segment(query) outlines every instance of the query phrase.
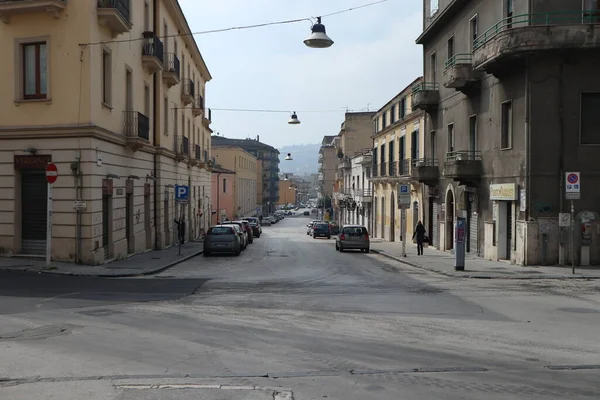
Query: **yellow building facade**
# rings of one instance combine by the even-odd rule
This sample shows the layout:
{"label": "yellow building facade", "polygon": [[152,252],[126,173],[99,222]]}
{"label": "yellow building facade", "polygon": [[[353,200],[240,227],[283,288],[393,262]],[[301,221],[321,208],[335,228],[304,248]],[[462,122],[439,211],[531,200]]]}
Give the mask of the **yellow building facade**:
{"label": "yellow building facade", "polygon": [[[421,184],[413,178],[412,173],[413,166],[418,164],[424,157],[424,115],[422,111],[412,109],[411,98],[411,88],[423,80],[420,77],[393,98],[376,113],[373,119],[374,127],[371,178],[373,186],[373,225],[372,235],[377,238],[381,238],[387,241],[398,242],[405,238],[410,241],[417,221],[422,220],[423,188]],[[410,204],[404,206],[404,210],[399,209],[399,199],[398,195],[399,185],[408,184],[410,188]],[[403,213],[405,224],[401,223]]]}
{"label": "yellow building facade", "polygon": [[[47,189],[43,170],[50,161],[57,166],[59,175],[53,187],[52,222],[52,256],[54,260],[99,264],[151,249],[162,249],[176,242],[175,218],[185,218],[189,237],[196,237],[210,222],[210,110],[205,109],[205,85],[211,77],[177,0],[91,1],[0,1],[0,111],[0,176],[3,198],[0,202],[0,245],[6,253],[36,255],[44,254],[46,245]],[[189,186],[189,198],[186,204],[176,204],[175,189],[177,185]]]}
{"label": "yellow building facade", "polygon": [[260,204],[257,204],[258,179],[257,176],[259,169],[258,165],[259,161],[255,156],[238,147],[232,146],[213,146],[211,150],[217,164],[236,173],[233,186],[234,198],[234,219],[238,218],[257,215]]}

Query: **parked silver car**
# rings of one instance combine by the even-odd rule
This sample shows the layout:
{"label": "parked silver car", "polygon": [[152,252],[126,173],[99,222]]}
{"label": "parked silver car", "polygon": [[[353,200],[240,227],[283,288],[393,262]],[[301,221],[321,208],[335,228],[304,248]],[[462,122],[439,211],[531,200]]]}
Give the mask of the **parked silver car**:
{"label": "parked silver car", "polygon": [[366,227],[361,225],[346,225],[341,228],[339,235],[336,238],[335,249],[341,252],[352,249],[360,250],[367,253],[370,251],[370,241],[368,231]]}
{"label": "parked silver car", "polygon": [[209,228],[204,238],[204,249],[203,253],[206,258],[214,253],[233,253],[237,256],[239,256],[241,252],[241,241],[238,233],[234,226],[228,225],[218,225]]}

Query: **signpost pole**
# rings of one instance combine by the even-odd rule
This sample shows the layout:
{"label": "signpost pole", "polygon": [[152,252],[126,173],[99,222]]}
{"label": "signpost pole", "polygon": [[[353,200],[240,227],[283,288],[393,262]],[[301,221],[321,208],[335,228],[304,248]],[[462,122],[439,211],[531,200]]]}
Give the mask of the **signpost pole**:
{"label": "signpost pole", "polygon": [[575,211],[574,200],[571,200],[571,258],[572,270],[572,274],[575,274]]}
{"label": "signpost pole", "polygon": [[401,214],[400,212],[401,219],[401,223],[402,247],[402,253],[403,257],[406,257],[406,243],[408,236],[406,226],[406,222],[405,207],[401,205]]}
{"label": "signpost pole", "polygon": [[53,204],[52,197],[52,183],[48,182],[47,185],[47,223],[46,246],[46,259],[45,261],[46,267],[50,267],[51,262],[52,238],[52,202]]}

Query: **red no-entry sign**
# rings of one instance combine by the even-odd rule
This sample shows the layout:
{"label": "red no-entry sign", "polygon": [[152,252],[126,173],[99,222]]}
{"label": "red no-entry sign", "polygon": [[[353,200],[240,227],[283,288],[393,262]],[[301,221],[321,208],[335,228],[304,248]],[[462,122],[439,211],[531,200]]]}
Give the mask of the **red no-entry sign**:
{"label": "red no-entry sign", "polygon": [[57,179],[58,175],[58,171],[56,165],[52,163],[51,163],[47,165],[46,170],[46,174],[47,182],[51,184],[53,184]]}

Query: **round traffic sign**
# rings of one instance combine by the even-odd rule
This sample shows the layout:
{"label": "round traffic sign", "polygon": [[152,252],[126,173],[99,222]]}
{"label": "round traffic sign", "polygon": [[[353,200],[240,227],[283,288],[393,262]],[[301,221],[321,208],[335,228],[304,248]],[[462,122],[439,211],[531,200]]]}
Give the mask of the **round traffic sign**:
{"label": "round traffic sign", "polygon": [[58,175],[58,171],[56,165],[52,163],[51,163],[47,165],[46,170],[46,174],[47,182],[51,184],[53,184],[57,179]]}
{"label": "round traffic sign", "polygon": [[579,179],[577,174],[572,173],[567,176],[567,181],[571,184],[576,184],[578,182],[578,178]]}

